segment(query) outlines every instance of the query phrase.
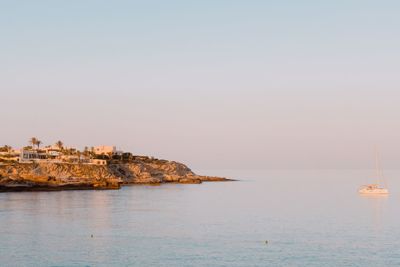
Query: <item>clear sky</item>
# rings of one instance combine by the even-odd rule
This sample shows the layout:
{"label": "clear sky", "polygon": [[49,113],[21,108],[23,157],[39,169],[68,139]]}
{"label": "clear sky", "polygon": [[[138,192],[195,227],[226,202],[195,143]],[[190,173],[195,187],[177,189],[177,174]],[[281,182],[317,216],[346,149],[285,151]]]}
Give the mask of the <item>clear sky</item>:
{"label": "clear sky", "polygon": [[195,169],[216,168],[355,168],[373,167],[374,145],[380,145],[385,168],[400,167],[400,1],[233,1],[214,0],[192,1],[102,1],[98,0],[42,1],[0,1],[0,144],[23,146],[31,136],[37,136],[46,144],[62,139],[67,145],[87,145],[114,144],[125,150],[185,162]]}

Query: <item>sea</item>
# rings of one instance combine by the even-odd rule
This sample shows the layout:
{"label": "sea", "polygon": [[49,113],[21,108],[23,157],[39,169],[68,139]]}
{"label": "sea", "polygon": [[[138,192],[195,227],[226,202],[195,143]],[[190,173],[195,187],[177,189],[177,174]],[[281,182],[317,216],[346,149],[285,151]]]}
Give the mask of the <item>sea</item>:
{"label": "sea", "polygon": [[357,192],[360,185],[373,181],[373,170],[204,170],[197,173],[224,176],[239,180],[234,182],[212,182],[200,184],[167,184],[159,186],[139,185],[124,187],[120,190],[0,193],[0,266],[203,266],[352,266],[400,266],[400,170],[385,170],[385,179],[390,192],[388,196],[361,196]]}

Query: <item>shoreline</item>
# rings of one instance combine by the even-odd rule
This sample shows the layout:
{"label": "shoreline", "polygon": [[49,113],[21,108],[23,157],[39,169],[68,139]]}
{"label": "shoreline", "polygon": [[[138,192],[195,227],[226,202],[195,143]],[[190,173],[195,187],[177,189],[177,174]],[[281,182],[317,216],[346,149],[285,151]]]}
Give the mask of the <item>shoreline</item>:
{"label": "shoreline", "polygon": [[49,191],[82,190],[119,190],[122,186],[139,185],[146,185],[159,186],[170,183],[179,184],[201,184],[204,182],[227,182],[236,180],[221,177],[211,176],[204,176],[193,173],[186,165],[174,161],[170,161],[154,159],[149,160],[144,161],[137,160],[129,162],[119,162],[106,165],[97,165],[43,162],[0,164],[0,193],[9,192],[26,192]]}

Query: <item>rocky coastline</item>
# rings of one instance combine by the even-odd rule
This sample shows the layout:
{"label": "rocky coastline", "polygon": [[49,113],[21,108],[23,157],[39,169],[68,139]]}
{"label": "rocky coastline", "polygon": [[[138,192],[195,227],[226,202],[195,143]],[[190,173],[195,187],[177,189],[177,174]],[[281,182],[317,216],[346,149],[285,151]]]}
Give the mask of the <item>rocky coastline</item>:
{"label": "rocky coastline", "polygon": [[151,184],[155,185],[167,183],[198,184],[203,182],[222,181],[233,181],[227,178],[197,175],[182,163],[145,157],[136,157],[135,159],[127,161],[112,161],[105,165],[99,165],[72,163],[37,162],[23,163],[14,162],[0,164],[0,192],[27,191],[47,191],[70,190],[94,190],[117,189],[124,185],[141,184]]}

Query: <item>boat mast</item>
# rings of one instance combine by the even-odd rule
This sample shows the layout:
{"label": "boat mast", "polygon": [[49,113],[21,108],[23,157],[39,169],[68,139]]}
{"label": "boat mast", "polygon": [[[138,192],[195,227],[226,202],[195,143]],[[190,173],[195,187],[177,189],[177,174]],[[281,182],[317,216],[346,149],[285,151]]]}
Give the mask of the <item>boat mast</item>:
{"label": "boat mast", "polygon": [[382,179],[383,185],[386,189],[387,187],[387,183],[383,173],[383,170],[381,166],[381,160],[379,152],[376,146],[376,170],[377,180],[377,184],[380,185]]}
{"label": "boat mast", "polygon": [[380,168],[379,159],[378,150],[376,146],[375,148],[375,163],[376,173],[377,183],[379,186],[380,182]]}

